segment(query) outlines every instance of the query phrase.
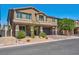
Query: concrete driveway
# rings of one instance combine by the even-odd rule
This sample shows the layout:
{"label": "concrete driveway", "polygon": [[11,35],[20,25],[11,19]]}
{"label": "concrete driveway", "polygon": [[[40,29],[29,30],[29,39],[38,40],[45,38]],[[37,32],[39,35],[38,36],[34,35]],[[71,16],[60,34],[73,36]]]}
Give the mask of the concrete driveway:
{"label": "concrete driveway", "polygon": [[79,39],[74,39],[70,40],[64,40],[55,42],[45,43],[32,45],[26,46],[17,47],[7,48],[0,49],[0,55],[79,55]]}

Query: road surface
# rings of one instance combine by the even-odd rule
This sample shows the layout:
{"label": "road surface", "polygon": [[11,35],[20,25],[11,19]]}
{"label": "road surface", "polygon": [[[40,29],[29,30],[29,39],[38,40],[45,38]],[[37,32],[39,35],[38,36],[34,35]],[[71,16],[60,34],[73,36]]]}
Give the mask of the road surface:
{"label": "road surface", "polygon": [[7,48],[0,49],[0,55],[79,55],[79,39],[75,39],[71,40],[65,40],[54,42],[47,43],[37,44],[26,46],[17,47]]}

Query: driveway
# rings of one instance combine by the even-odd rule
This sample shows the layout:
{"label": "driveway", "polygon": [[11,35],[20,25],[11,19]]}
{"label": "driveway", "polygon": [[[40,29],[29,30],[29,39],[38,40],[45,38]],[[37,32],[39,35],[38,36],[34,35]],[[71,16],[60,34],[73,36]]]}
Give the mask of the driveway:
{"label": "driveway", "polygon": [[74,39],[70,40],[65,40],[53,42],[47,43],[37,44],[26,46],[17,47],[7,48],[0,49],[0,55],[79,55],[79,39]]}

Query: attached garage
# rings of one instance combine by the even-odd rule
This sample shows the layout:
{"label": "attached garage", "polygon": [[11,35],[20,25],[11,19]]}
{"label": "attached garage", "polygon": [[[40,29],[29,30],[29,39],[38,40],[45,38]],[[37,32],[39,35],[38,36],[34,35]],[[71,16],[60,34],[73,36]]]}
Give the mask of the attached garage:
{"label": "attached garage", "polygon": [[52,35],[52,29],[50,28],[43,28],[43,31],[48,35]]}

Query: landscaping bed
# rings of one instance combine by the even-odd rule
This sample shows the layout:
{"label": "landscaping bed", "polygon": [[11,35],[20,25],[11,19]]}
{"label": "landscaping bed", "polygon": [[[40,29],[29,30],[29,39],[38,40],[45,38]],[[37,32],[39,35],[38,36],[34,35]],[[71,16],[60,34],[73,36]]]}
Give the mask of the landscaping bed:
{"label": "landscaping bed", "polygon": [[58,40],[63,39],[61,40],[68,38],[72,37],[71,36],[67,36],[55,35],[50,35],[52,36],[48,36],[48,39],[44,38],[39,38],[39,36],[35,36],[35,38],[27,37],[26,37],[22,39],[18,39],[14,37],[1,37],[0,40],[0,46],[7,46],[11,45],[24,44],[34,43],[39,42],[51,41]]}

